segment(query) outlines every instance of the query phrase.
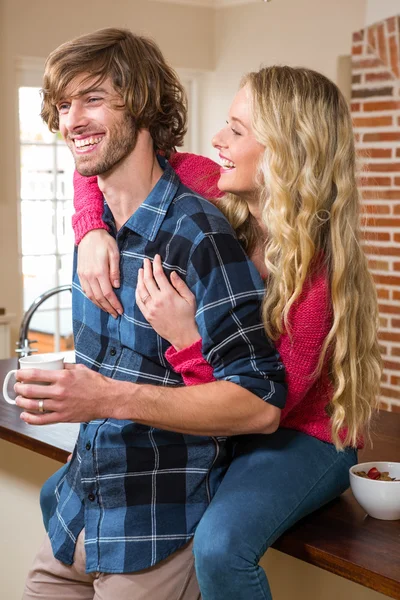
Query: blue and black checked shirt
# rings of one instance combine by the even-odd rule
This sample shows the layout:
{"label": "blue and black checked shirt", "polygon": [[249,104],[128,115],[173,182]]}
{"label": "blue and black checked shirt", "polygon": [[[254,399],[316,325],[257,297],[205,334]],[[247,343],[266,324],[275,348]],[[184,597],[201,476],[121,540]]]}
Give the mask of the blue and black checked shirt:
{"label": "blue and black checked shirt", "polygon": [[[73,308],[76,361],[109,377],[120,380],[167,386],[182,385],[181,377],[171,370],[164,356],[168,343],[156,334],[134,303],[138,271],[145,257],[152,258],[159,252],[166,272],[177,271],[195,294],[197,305],[196,319],[203,342],[203,353],[214,369],[214,377],[237,383],[272,404],[283,408],[285,399],[284,370],[274,348],[265,336],[259,316],[263,285],[256,270],[243,251],[228,223],[217,208],[182,185],[171,167],[167,164],[163,175],[148,197],[117,233],[110,209],[105,205],[105,219],[116,239],[121,255],[121,287],[118,292],[126,313],[116,320],[90,302],[83,294],[75,268],[73,282]],[[190,540],[219,483],[228,464],[227,439],[174,433],[132,422],[107,419],[82,424],[72,461],[51,478],[42,491],[42,507],[45,515],[50,515],[47,526],[55,557],[64,563],[71,564],[78,533],[85,528],[86,572],[100,571],[112,573],[133,572],[152,566],[168,556]]]}

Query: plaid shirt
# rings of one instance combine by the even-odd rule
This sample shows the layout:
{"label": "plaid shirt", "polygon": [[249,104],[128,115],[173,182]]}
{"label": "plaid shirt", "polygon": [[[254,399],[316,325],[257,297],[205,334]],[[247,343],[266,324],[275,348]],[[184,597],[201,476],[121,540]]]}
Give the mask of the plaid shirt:
{"label": "plaid shirt", "polygon": [[[203,344],[204,355],[214,368],[215,378],[236,382],[275,406],[283,407],[285,398],[284,371],[275,349],[266,338],[259,317],[263,285],[256,270],[237,241],[231,227],[218,209],[182,185],[168,164],[162,177],[144,202],[117,233],[111,212],[106,205],[104,217],[117,241],[121,256],[121,288],[117,292],[126,312],[117,320],[100,310],[84,296],[76,271],[76,255],[73,282],[73,308],[76,360],[110,378],[168,386],[182,385],[181,376],[172,371],[164,356],[168,343],[157,334],[144,318],[135,302],[137,275],[145,257],[152,258],[159,252],[166,272],[178,271],[195,295],[198,308],[196,318]],[[190,540],[220,481],[229,462],[226,438],[179,434],[128,421],[105,419],[82,424],[72,460],[45,487],[41,497],[44,514],[50,515],[48,530],[55,557],[64,563],[71,564],[77,535],[85,527],[86,572],[132,572],[152,566],[168,556]]]}

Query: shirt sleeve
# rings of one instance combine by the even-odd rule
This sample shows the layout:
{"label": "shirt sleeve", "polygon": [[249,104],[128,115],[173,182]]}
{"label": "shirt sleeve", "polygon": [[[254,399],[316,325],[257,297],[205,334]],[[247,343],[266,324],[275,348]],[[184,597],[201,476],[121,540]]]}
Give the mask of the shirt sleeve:
{"label": "shirt sleeve", "polygon": [[200,339],[190,346],[178,351],[172,345],[166,350],[165,357],[176,373],[181,374],[185,385],[198,385],[215,381],[212,367],[204,358],[202,354],[202,340]]}
{"label": "shirt sleeve", "polygon": [[316,372],[322,347],[329,332],[332,324],[332,312],[330,298],[330,288],[327,273],[324,269],[310,279],[303,290],[302,294],[292,308],[289,314],[290,333],[283,333],[276,343],[277,349],[285,366],[288,388],[287,402],[282,417],[286,416],[292,409],[302,401],[316,380]]}
{"label": "shirt sleeve", "polygon": [[75,171],[73,176],[74,194],[74,203],[75,213],[72,218],[72,225],[74,232],[76,245],[78,245],[84,236],[90,231],[94,229],[102,229],[109,230],[108,226],[103,222],[102,218],[104,206],[103,196],[97,184],[97,176],[89,177],[85,177]]}
{"label": "shirt sleeve", "polygon": [[269,403],[281,408],[285,405],[286,389],[283,365],[275,348],[270,339],[266,336],[261,319],[261,303],[264,293],[264,286],[258,273],[232,233],[218,233],[206,233],[194,246],[189,258],[186,282],[196,297],[197,305],[196,320],[203,343],[202,348],[203,357],[212,365],[215,379],[231,381],[247,389]]}

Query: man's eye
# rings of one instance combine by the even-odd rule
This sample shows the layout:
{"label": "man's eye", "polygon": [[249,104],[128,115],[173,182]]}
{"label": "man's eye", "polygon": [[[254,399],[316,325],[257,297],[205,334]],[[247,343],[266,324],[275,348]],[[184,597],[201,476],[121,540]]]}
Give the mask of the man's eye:
{"label": "man's eye", "polygon": [[57,109],[59,113],[64,113],[69,110],[70,105],[67,103],[62,103],[57,106]]}
{"label": "man's eye", "polygon": [[95,103],[100,101],[103,99],[100,97],[89,97],[88,99],[88,103]]}

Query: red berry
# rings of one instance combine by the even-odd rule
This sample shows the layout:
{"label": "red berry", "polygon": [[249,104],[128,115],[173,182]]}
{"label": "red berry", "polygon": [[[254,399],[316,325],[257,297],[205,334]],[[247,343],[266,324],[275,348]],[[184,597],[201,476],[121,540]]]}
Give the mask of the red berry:
{"label": "red berry", "polygon": [[375,467],[374,467],[370,469],[367,474],[369,478],[374,480],[379,479],[381,474],[379,470]]}

